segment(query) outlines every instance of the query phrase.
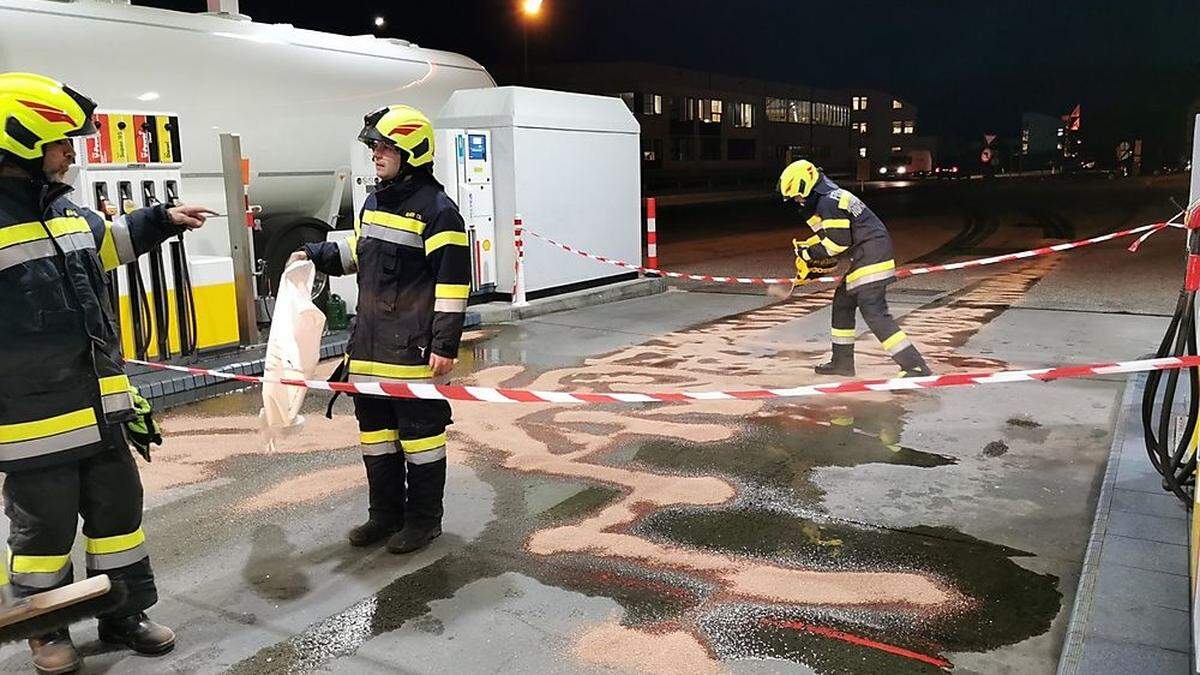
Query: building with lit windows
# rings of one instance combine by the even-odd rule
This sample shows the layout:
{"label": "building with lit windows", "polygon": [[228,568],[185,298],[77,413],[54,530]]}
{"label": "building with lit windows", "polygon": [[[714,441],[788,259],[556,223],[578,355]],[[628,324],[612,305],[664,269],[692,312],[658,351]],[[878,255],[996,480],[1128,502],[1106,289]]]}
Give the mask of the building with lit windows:
{"label": "building with lit windows", "polygon": [[848,93],[844,92],[639,63],[583,63],[538,68],[533,75],[533,86],[622,97],[638,119],[642,132],[642,180],[647,193],[700,190],[751,189],[773,187],[782,168],[795,158],[811,158],[833,175],[852,175],[855,164]]}
{"label": "building with lit windows", "polygon": [[851,90],[849,94],[851,127],[853,132],[853,151],[856,158],[867,160],[874,174],[896,158],[909,157],[916,153],[931,152],[936,149],[936,139],[920,136],[917,108],[911,103],[886,92],[871,90]]}

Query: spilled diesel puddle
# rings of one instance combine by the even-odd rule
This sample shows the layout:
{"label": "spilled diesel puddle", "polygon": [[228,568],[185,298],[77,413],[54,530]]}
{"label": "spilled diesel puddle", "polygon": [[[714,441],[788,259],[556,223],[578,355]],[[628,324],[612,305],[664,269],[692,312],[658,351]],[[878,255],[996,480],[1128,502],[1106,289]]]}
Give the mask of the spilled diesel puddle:
{"label": "spilled diesel puddle", "polygon": [[[989,649],[1041,634],[1060,609],[1056,578],[1026,573],[1009,558],[1023,554],[948,532],[890,531],[821,517],[819,492],[810,479],[814,467],[886,464],[936,471],[957,460],[901,441],[906,414],[939,405],[931,396],[868,396],[821,400],[820,405],[770,404],[759,401],[698,401],[684,404],[571,408],[532,404],[498,410],[486,404],[456,404],[451,455],[465,456],[503,498],[485,536],[420,571],[402,577],[376,595],[243,663],[234,672],[305,672],[352,653],[364,642],[424,615],[430,600],[447,597],[474,580],[515,570],[564,589],[616,600],[626,611],[618,624],[600,624],[578,636],[571,654],[591,664],[638,669],[638,662],[613,645],[643,646],[664,635],[689,654],[715,659],[775,657],[795,661],[828,673],[878,660],[878,672],[947,667],[940,653]],[[486,368],[474,374],[471,385],[614,391],[643,387],[717,389],[741,386],[792,386],[814,382],[810,363],[828,347],[821,340],[803,346],[771,339],[765,334],[828,306],[829,292],[820,292],[671,334],[569,367],[544,371],[511,365]],[[1055,260],[1042,259],[989,278],[911,312],[900,322],[937,370],[1002,368],[1003,361],[958,355],[957,349],[1056,266]],[[532,511],[522,486],[532,481],[580,484],[579,491]],[[860,342],[860,374],[866,378],[890,374],[895,366],[869,337]]]}

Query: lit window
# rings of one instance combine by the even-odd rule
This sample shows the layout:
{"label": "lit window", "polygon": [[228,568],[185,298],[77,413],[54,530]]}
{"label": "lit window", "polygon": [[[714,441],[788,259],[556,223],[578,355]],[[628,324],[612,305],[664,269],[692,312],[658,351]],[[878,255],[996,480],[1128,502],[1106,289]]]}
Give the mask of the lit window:
{"label": "lit window", "polygon": [[908,135],[915,134],[915,123],[911,121],[905,121],[903,129],[904,129],[903,133]]}
{"label": "lit window", "polygon": [[662,114],[662,106],[663,100],[661,95],[655,94],[645,94],[643,100],[643,114],[649,116]]}
{"label": "lit window", "polygon": [[858,150],[859,157],[863,158],[867,158],[868,156],[868,149],[865,147],[860,147]]}
{"label": "lit window", "polygon": [[864,96],[854,96],[852,99],[852,110],[857,111],[866,110],[868,105],[868,97]]}
{"label": "lit window", "polygon": [[892,104],[892,109],[901,109],[903,108],[903,104],[900,100],[896,99],[893,99]]}
{"label": "lit window", "polygon": [[703,99],[699,100],[700,117],[704,122],[718,124],[722,121],[723,106],[723,102],[719,100]]}
{"label": "lit window", "polygon": [[903,148],[900,146],[895,146],[891,147],[891,149],[892,154],[897,154],[902,152]]}
{"label": "lit window", "polygon": [[892,122],[892,134],[901,134],[903,131],[903,123],[898,120]]}
{"label": "lit window", "polygon": [[754,106],[750,103],[739,102],[734,105],[733,110],[733,126],[739,128],[753,128],[754,124]]}

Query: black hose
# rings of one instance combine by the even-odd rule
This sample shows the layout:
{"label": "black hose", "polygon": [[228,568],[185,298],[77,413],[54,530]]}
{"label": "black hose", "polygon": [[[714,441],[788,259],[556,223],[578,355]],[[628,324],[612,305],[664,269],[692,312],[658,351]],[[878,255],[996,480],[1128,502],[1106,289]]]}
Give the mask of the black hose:
{"label": "black hose", "polygon": [[[1178,368],[1169,372],[1153,371],[1148,375],[1142,401],[1142,423],[1148,456],[1155,468],[1163,477],[1163,489],[1173,493],[1190,508],[1192,504],[1195,481],[1196,458],[1192,450],[1192,440],[1200,413],[1200,367],[1187,368],[1188,385],[1186,425],[1173,447],[1170,443],[1171,429],[1182,372]],[[1155,355],[1156,359],[1199,354],[1195,318],[1196,291],[1189,289],[1185,280],[1185,287],[1180,293],[1171,321]],[[1200,254],[1200,231],[1188,231],[1188,252],[1190,256]]]}

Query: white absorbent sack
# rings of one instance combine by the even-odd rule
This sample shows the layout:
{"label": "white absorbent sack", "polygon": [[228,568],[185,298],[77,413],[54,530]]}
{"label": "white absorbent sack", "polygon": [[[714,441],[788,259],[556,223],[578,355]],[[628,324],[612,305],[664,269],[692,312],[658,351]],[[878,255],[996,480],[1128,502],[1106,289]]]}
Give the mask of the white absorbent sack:
{"label": "white absorbent sack", "polygon": [[260,416],[263,431],[271,448],[276,439],[300,429],[305,420],[299,413],[307,392],[307,388],[284,385],[269,380],[290,379],[312,379],[319,361],[321,344],[326,318],[313,302],[311,297],[316,271],[311,260],[291,263],[282,274],[268,338],[264,365],[263,406]]}

